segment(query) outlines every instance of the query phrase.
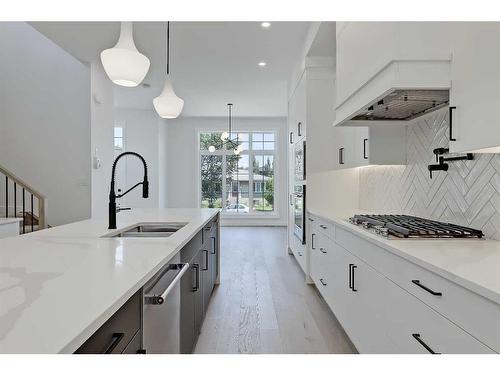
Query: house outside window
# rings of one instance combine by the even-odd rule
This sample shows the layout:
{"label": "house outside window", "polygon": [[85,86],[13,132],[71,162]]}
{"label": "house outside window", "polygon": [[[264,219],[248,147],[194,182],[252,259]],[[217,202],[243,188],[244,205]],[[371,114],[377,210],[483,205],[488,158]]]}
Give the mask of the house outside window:
{"label": "house outside window", "polygon": [[[238,138],[238,142],[243,145],[244,149],[240,155],[235,155],[233,151],[234,146],[228,145],[223,146],[220,138],[221,132],[199,132],[200,168],[200,207],[211,207],[222,208],[224,213],[230,214],[259,215],[271,214],[275,213],[275,197],[277,193],[275,189],[275,154],[277,149],[276,132],[263,131],[261,132],[241,132],[231,134],[231,139]],[[213,145],[217,148],[212,154],[208,150],[209,145]]]}

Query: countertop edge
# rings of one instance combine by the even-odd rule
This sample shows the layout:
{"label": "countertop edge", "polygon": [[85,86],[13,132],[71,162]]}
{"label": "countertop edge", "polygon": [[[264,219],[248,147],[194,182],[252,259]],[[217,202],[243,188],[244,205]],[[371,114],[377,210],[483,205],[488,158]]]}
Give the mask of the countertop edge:
{"label": "countertop edge", "polygon": [[395,247],[391,246],[386,241],[382,241],[369,232],[365,232],[339,218],[329,217],[308,209],[308,213],[334,223],[334,224],[375,245],[391,253],[419,266],[471,291],[497,304],[500,304],[500,294],[476,283],[470,280],[461,277],[444,269],[426,261],[415,257]]}

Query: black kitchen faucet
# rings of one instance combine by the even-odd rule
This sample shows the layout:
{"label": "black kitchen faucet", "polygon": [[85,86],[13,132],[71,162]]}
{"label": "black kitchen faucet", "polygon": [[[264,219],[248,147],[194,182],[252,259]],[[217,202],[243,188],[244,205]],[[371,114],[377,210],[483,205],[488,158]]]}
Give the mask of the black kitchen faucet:
{"label": "black kitchen faucet", "polygon": [[[116,202],[116,198],[121,198],[135,188],[141,184],[143,188],[142,197],[147,199],[149,195],[149,184],[147,174],[147,165],[145,160],[140,154],[133,152],[124,152],[119,155],[115,160],[112,167],[112,172],[110,189],[109,200],[109,222],[108,229],[116,229],[116,215],[117,211]],[[144,174],[143,181],[136,184],[132,187],[123,193],[118,195],[115,194],[115,174],[116,166],[118,162],[122,157],[127,155],[133,155],[137,157],[142,161],[144,168]]]}

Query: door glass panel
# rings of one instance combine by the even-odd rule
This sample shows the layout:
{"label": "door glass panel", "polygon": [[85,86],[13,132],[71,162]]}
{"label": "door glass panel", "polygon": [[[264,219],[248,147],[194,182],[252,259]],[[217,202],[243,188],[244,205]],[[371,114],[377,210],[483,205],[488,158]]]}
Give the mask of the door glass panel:
{"label": "door glass panel", "polygon": [[201,155],[201,208],[222,208],[222,191],[223,159],[221,155]]}
{"label": "door glass panel", "polygon": [[249,213],[249,156],[245,154],[246,155],[230,155],[226,156],[226,212],[231,213]]}
{"label": "door glass panel", "polygon": [[274,155],[255,155],[253,161],[253,210],[256,212],[268,212],[274,210]]}

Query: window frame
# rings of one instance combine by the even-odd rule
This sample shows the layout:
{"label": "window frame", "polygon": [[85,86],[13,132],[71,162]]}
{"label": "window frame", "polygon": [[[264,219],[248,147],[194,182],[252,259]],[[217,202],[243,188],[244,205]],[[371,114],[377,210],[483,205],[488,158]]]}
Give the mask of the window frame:
{"label": "window frame", "polygon": [[[281,162],[279,153],[281,145],[280,142],[280,128],[273,128],[249,130],[245,129],[233,129],[233,133],[249,133],[249,139],[248,143],[250,149],[253,141],[251,134],[256,133],[274,133],[274,150],[251,150],[247,149],[242,151],[240,155],[248,155],[249,163],[249,188],[248,197],[250,205],[249,206],[250,211],[247,213],[226,212],[225,199],[222,199],[221,215],[227,218],[231,217],[242,218],[271,218],[275,219],[280,217],[279,207],[281,188],[279,181],[280,165]],[[255,212],[253,209],[253,182],[253,157],[257,155],[273,155],[274,170],[274,209],[270,211]],[[202,196],[201,187],[201,172],[200,163],[202,155],[220,155],[223,157],[222,170],[223,179],[222,184],[222,197],[226,197],[227,193],[226,174],[226,166],[227,162],[225,156],[229,155],[233,155],[232,150],[223,149],[221,150],[215,150],[212,154],[207,150],[201,150],[200,136],[204,133],[221,133],[226,130],[222,128],[213,129],[199,128],[196,131],[196,142],[197,156],[195,160],[195,167],[197,171],[196,186],[197,206],[201,208],[201,200]]]}
{"label": "window frame", "polygon": [[[117,155],[121,153],[126,151],[126,124],[125,122],[115,121],[113,128],[113,146],[114,154]],[[122,140],[122,148],[120,149],[116,148],[115,145],[115,141],[117,138],[121,138]],[[121,128],[122,130],[122,135],[121,137],[116,137],[114,131],[115,133],[115,128]]]}

